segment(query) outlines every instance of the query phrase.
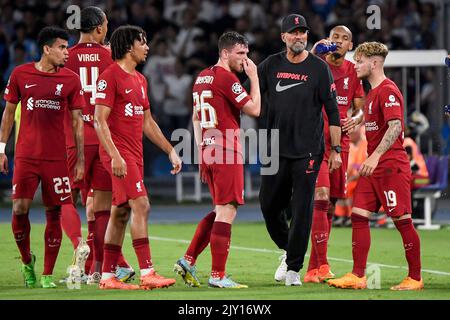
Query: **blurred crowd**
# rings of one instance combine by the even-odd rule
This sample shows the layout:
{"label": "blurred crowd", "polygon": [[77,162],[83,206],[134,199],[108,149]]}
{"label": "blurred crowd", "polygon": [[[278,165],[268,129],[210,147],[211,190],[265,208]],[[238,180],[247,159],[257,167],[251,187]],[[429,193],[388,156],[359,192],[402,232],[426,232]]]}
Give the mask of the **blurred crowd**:
{"label": "blurred crowd", "polygon": [[[109,24],[108,37],[119,25],[130,24],[139,25],[146,31],[150,44],[150,56],[140,70],[149,80],[152,109],[164,132],[168,135],[174,128],[189,128],[192,104],[191,89],[193,79],[199,71],[217,61],[217,39],[225,30],[236,30],[248,38],[250,46],[250,57],[257,64],[269,55],[283,49],[280,37],[280,23],[283,16],[293,12],[303,14],[311,28],[309,36],[309,48],[318,40],[326,37],[333,26],[343,24],[352,29],[354,46],[365,41],[380,41],[387,44],[390,49],[436,49],[438,1],[426,0],[297,0],[194,0],[190,1],[172,0],[141,0],[73,1],[51,0],[47,1],[33,0],[0,0],[0,88],[2,92],[13,67],[39,58],[36,37],[41,28],[47,25],[58,25],[64,27],[69,16],[65,9],[70,5],[77,5],[82,8],[89,5],[99,6],[107,13]],[[370,14],[366,13],[367,6],[377,4],[381,10],[381,30],[369,30],[365,24]],[[432,72],[423,70],[421,93],[425,107],[433,97]],[[415,94],[408,94],[408,108],[414,105]],[[78,41],[78,32],[72,32],[71,45]],[[413,89],[415,84],[410,81],[407,86]],[[250,122],[249,127],[258,125]]]}

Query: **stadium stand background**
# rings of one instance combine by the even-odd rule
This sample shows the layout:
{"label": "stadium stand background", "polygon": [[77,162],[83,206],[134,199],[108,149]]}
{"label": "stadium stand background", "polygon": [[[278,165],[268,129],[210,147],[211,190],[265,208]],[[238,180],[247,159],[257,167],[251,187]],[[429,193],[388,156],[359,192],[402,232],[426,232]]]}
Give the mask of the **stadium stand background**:
{"label": "stadium stand background", "polygon": [[[257,64],[267,56],[281,50],[280,29],[281,18],[288,13],[296,12],[305,16],[311,28],[309,36],[309,48],[318,40],[327,36],[330,29],[337,24],[347,25],[353,32],[353,41],[355,46],[364,41],[380,41],[387,44],[390,50],[446,49],[450,47],[448,24],[449,0],[439,0],[388,0],[370,1],[330,0],[290,1],[286,0],[238,1],[204,0],[182,1],[178,0],[114,1],[70,1],[52,0],[48,1],[0,0],[0,88],[2,93],[13,66],[40,58],[36,41],[38,32],[46,25],[58,25],[65,28],[68,15],[65,9],[70,5],[86,6],[93,5],[101,7],[107,14],[109,21],[108,38],[119,25],[132,24],[141,26],[147,33],[150,44],[150,55],[148,61],[139,68],[149,78],[152,112],[168,138],[174,128],[184,127],[190,128],[190,117],[192,105],[191,92],[192,80],[200,70],[215,63],[217,59],[217,39],[225,30],[235,30],[245,35],[250,42],[250,56]],[[420,146],[424,154],[435,153],[448,153],[450,138],[448,121],[441,111],[443,105],[438,99],[440,89],[441,96],[449,95],[442,88],[448,88],[448,75],[445,83],[440,83],[435,74],[435,68],[420,68],[420,111],[429,121],[429,129],[423,133],[424,138]],[[147,139],[144,146],[145,160],[145,177],[168,177],[161,173],[166,167],[160,162],[161,154]],[[381,7],[381,30],[368,30],[366,24],[366,9],[371,3]],[[415,79],[412,75],[407,82],[407,112],[410,116],[415,109]],[[400,86],[402,73],[400,69],[390,69],[389,74]],[[77,32],[72,32],[71,46],[78,41]],[[250,122],[248,127],[255,127],[259,124]],[[0,103],[3,111],[4,105],[3,98]]]}

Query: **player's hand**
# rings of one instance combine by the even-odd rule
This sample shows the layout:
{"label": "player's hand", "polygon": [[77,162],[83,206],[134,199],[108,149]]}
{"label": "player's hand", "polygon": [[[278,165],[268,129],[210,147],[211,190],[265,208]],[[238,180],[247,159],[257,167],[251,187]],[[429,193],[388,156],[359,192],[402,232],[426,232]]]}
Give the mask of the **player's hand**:
{"label": "player's hand", "polygon": [[[310,51],[312,53],[317,55],[316,50],[317,45],[320,44],[324,44],[329,46],[333,44],[332,43],[330,40],[326,39],[322,39],[318,41],[314,44],[314,45]],[[332,53],[333,52],[329,52],[325,54],[322,55],[325,56]]]}
{"label": "player's hand", "polygon": [[346,118],[342,120],[342,131],[348,135],[355,131],[355,129],[358,125],[356,117],[349,117],[351,118]]}
{"label": "player's hand", "polygon": [[369,176],[373,173],[377,166],[379,161],[379,157],[374,153],[364,161],[361,166],[359,172],[361,176]]}
{"label": "player's hand", "polygon": [[173,147],[171,151],[169,154],[169,159],[172,164],[173,168],[170,172],[173,176],[174,175],[180,172],[182,167],[182,162],[175,150]]}
{"label": "player's hand", "polygon": [[8,160],[6,154],[2,153],[1,155],[0,153],[0,172],[5,174],[6,176],[9,172]]}
{"label": "player's hand", "polygon": [[124,178],[127,174],[127,166],[125,160],[119,155],[118,157],[112,158],[111,163],[112,171],[113,175],[120,178]]}
{"label": "player's hand", "polygon": [[243,67],[245,72],[250,79],[254,79],[258,77],[257,71],[257,67],[253,61],[249,58],[245,58],[243,62]]}
{"label": "player's hand", "polygon": [[342,160],[340,154],[333,150],[330,153],[330,157],[328,163],[329,171],[330,173],[339,168],[342,164]]}
{"label": "player's hand", "polygon": [[83,180],[84,176],[84,160],[78,160],[75,167],[74,174],[74,181],[75,183]]}

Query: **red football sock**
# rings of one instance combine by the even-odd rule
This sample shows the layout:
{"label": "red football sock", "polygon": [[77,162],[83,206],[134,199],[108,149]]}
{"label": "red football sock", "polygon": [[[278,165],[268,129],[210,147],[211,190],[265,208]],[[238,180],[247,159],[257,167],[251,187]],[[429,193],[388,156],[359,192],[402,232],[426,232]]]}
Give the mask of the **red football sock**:
{"label": "red football sock", "polygon": [[336,204],[334,205],[333,206],[330,202],[329,207],[327,213],[328,231],[328,241],[329,239],[332,226],[332,222],[334,214],[335,208],[336,208]]}
{"label": "red football sock", "polygon": [[312,250],[314,250],[316,258],[316,264],[315,268],[319,268],[322,264],[328,264],[327,257],[328,231],[328,224],[327,215],[329,204],[329,202],[325,200],[314,200],[314,207],[312,227],[311,236]]}
{"label": "red football sock", "polygon": [[223,278],[225,274],[225,268],[228,255],[229,251],[231,235],[231,224],[222,222],[215,221],[213,225],[210,238],[210,245],[212,257],[212,270],[211,275],[216,278]]}
{"label": "red football sock", "polygon": [[45,239],[44,268],[43,275],[52,275],[61,244],[62,236],[62,231],[60,218],[61,214],[60,208],[60,210],[46,211],[46,220]]}
{"label": "red football sock", "polygon": [[121,247],[120,245],[116,245],[105,243],[102,251],[104,252],[104,258],[103,262],[102,271],[104,273],[112,273],[114,274],[116,270],[117,261],[121,251]]}
{"label": "red football sock", "polygon": [[103,252],[105,235],[110,215],[110,211],[99,211],[94,213],[95,219],[94,243],[94,260],[101,265],[103,261]]}
{"label": "red football sock", "polygon": [[352,223],[352,244],[353,268],[352,273],[362,278],[365,274],[367,259],[370,247],[371,240],[370,236],[369,219],[366,217],[353,213],[352,213],[351,217]]}
{"label": "red football sock", "polygon": [[139,238],[141,239],[136,239],[132,242],[136,255],[138,259],[140,269],[148,269],[152,268],[153,265],[151,259],[150,247],[148,238]]}
{"label": "red football sock", "polygon": [[87,260],[85,264],[85,273],[89,274],[91,267],[94,255],[94,239],[95,225],[95,221],[88,221],[88,234],[86,240],[86,242],[90,249],[90,253]]}
{"label": "red football sock", "polygon": [[421,277],[421,268],[420,245],[420,240],[418,235],[413,225],[411,218],[394,221],[396,227],[399,231],[401,235],[404,245],[405,253],[409,268],[408,276],[415,280],[420,281]]}
{"label": "red football sock", "polygon": [[30,244],[30,231],[31,229],[28,212],[22,215],[18,215],[13,212],[12,219],[12,229],[16,243],[20,252],[22,261],[25,265],[31,262]]}
{"label": "red football sock", "polygon": [[127,261],[123,255],[122,251],[119,256],[118,262],[118,266],[120,267],[127,268],[131,268],[130,264]]}
{"label": "red football sock", "polygon": [[64,231],[71,241],[74,249],[76,249],[79,243],[82,238],[81,225],[81,220],[77,210],[76,209],[73,204],[67,204],[61,206],[61,224]]}
{"label": "red football sock", "polygon": [[195,264],[197,258],[208,245],[210,241],[211,233],[214,222],[216,214],[213,210],[201,220],[198,225],[196,229],[195,233],[187,250],[184,257],[191,265]]}

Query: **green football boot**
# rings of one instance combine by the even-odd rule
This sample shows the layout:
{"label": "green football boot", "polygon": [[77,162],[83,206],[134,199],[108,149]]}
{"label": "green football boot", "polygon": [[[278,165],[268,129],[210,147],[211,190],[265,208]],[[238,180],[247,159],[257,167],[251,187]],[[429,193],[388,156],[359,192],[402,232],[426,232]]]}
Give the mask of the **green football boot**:
{"label": "green football boot", "polygon": [[40,283],[42,287],[42,288],[46,289],[51,288],[56,288],[57,286],[54,282],[53,275],[42,275],[40,279]]}
{"label": "green football boot", "polygon": [[21,269],[24,279],[25,287],[30,288],[34,288],[36,285],[36,276],[34,267],[35,267],[36,258],[34,254],[32,252],[31,254],[31,261],[27,264],[22,264]]}

